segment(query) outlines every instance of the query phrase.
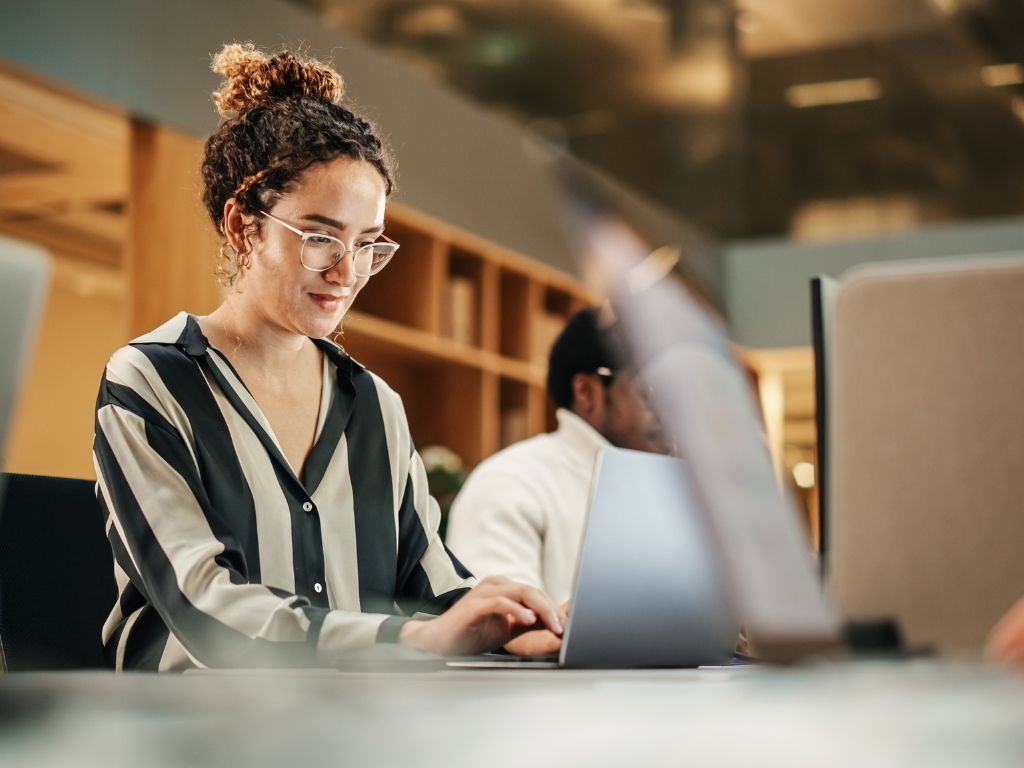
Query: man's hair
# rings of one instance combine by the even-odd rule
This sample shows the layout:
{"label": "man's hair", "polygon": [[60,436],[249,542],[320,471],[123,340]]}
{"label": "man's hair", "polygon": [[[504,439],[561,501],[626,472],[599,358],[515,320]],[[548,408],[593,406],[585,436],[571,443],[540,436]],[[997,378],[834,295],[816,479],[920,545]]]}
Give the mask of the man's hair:
{"label": "man's hair", "polygon": [[574,398],[572,380],[577,373],[595,373],[602,367],[614,373],[624,364],[624,351],[618,336],[617,324],[606,322],[599,308],[591,307],[580,311],[570,318],[552,346],[549,357],[547,384],[548,394],[556,407],[571,409]]}

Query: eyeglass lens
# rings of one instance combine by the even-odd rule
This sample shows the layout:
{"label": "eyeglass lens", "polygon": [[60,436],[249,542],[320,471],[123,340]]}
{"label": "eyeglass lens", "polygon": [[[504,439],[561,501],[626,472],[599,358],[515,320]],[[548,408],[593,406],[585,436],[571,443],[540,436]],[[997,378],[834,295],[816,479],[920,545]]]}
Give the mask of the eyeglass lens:
{"label": "eyeglass lens", "polygon": [[[343,244],[332,238],[317,236],[312,236],[304,239],[300,258],[304,266],[312,270],[325,271],[339,262],[346,252]],[[398,247],[389,243],[377,243],[357,248],[353,254],[353,266],[357,276],[369,276],[380,270],[390,259]]]}

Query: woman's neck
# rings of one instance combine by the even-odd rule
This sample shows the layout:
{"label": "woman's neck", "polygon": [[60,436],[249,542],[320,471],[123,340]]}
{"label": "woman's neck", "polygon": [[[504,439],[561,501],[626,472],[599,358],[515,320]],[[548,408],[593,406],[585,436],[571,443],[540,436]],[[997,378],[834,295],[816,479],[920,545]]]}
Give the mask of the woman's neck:
{"label": "woman's neck", "polygon": [[245,307],[236,294],[231,294],[214,312],[200,320],[200,326],[211,343],[228,358],[232,365],[247,382],[255,377],[275,389],[288,389],[296,374],[315,360],[319,364],[319,352],[308,338],[273,326],[256,313]]}

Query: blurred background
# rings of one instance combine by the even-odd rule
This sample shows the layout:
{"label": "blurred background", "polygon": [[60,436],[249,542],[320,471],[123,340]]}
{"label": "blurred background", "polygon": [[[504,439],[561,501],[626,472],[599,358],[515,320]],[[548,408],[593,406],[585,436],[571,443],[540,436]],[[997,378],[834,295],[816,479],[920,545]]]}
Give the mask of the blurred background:
{"label": "blurred background", "polygon": [[574,153],[721,238],[786,235],[819,238],[909,229],[929,223],[1019,214],[1024,208],[1024,190],[1019,180],[1024,160],[1024,100],[1019,94],[1024,72],[1019,61],[1024,41],[1024,8],[1018,0],[529,0],[295,0],[329,25],[384,47],[430,79],[449,85],[485,107],[566,145]]}
{"label": "blurred background", "polygon": [[[536,138],[567,150],[658,242],[682,248],[681,274],[724,318],[757,390],[779,476],[804,501],[810,531],[815,527],[814,400],[807,279],[817,273],[837,276],[859,262],[1018,250],[1024,239],[1024,7],[1019,0],[189,0],[171,4],[147,0],[1,0],[0,20],[0,234],[47,246],[56,257],[56,274],[40,346],[19,408],[5,470],[91,477],[92,404],[103,363],[113,350],[182,309],[201,314],[216,305],[220,292],[212,277],[216,239],[198,204],[196,175],[202,140],[217,125],[209,58],[224,42],[251,40],[263,47],[298,46],[334,61],[346,79],[348,96],[382,126],[398,158],[400,190],[387,223],[404,255],[361,297],[346,335],[347,347],[386,376],[406,398],[416,443],[454,449],[466,469],[506,444],[551,426],[543,391],[546,346],[570,312],[598,298],[578,279],[572,246],[561,227],[554,184],[527,157]],[[455,425],[431,411],[441,391],[467,416]]]}

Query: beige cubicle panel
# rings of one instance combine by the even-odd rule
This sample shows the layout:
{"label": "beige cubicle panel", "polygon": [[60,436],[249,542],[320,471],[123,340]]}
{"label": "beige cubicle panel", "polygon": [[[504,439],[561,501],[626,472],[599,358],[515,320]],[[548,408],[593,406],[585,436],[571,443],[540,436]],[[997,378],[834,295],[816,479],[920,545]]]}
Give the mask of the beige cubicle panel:
{"label": "beige cubicle panel", "polygon": [[997,619],[1024,591],[1024,259],[1024,255],[951,261],[941,260],[860,269],[845,278],[836,302],[830,393],[832,495],[829,546],[831,587],[844,619],[895,617],[910,644],[932,645],[948,656],[976,656]]}

